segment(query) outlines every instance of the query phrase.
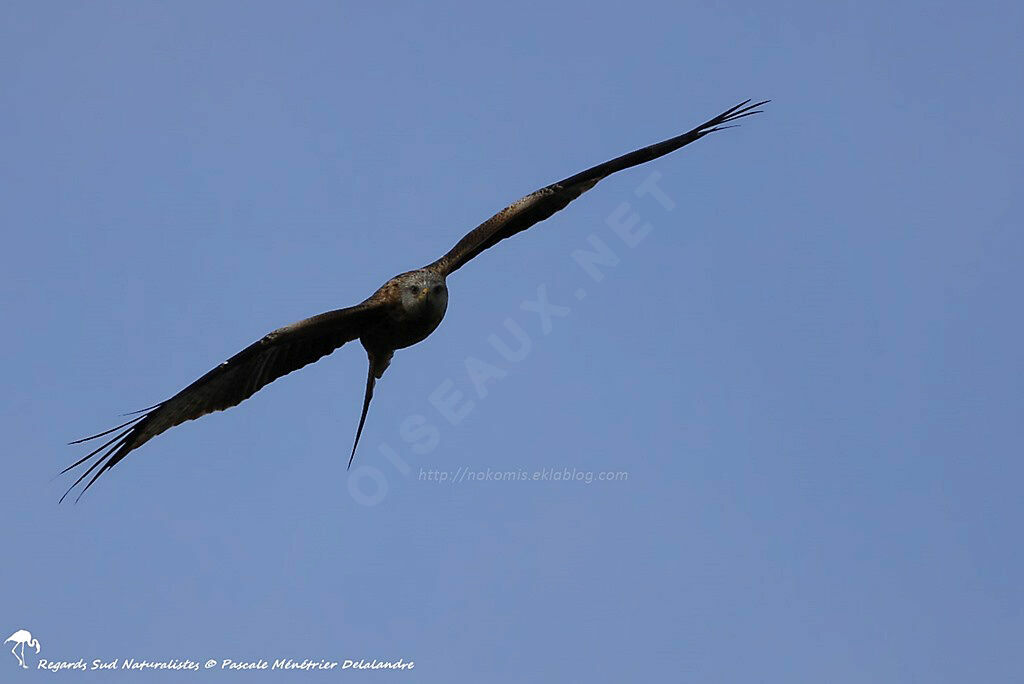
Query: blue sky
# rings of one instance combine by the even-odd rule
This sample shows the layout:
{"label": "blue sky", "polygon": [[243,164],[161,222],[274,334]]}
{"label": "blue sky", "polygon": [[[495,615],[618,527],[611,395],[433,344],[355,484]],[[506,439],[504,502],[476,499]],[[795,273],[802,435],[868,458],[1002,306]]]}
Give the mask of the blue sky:
{"label": "blue sky", "polygon": [[[1018,48],[1024,13],[1015,3],[633,3],[617,9],[575,2],[479,6],[453,2],[365,9],[338,3],[5,3],[0,12],[0,164],[5,378],[0,414],[7,447],[0,497],[5,525],[0,630],[31,629],[48,659],[414,659],[412,673],[295,673],[296,678],[348,676],[367,681],[1015,682],[1022,617],[1021,466],[1021,82]],[[65,442],[114,425],[119,414],[162,400],[273,327],[360,301],[391,275],[431,262],[480,221],[522,194],[606,159],[683,131],[746,98],[773,98],[764,115],[646,166],[610,178],[554,218],[482,255],[451,277],[448,316],[431,339],[399,353],[378,388],[353,472],[345,469],[365,379],[365,354],[353,345],[270,386],[239,407],[169,431],[120,463],[76,505],[56,505],[69,480],[52,476],[86,452]],[[616,481],[430,481],[425,472],[466,472],[627,472]],[[597,239],[616,254],[596,282],[572,256]],[[611,226],[635,215],[644,238],[628,246]],[[548,325],[529,305],[541,290],[561,311]],[[513,330],[529,340],[521,355],[505,359],[489,338],[514,345]],[[258,674],[213,670],[201,678],[245,682]],[[458,402],[462,420],[446,419],[432,395]],[[637,190],[654,181],[670,201]],[[480,391],[469,375],[484,368],[489,378]],[[142,680],[180,681],[168,673],[146,672]]]}

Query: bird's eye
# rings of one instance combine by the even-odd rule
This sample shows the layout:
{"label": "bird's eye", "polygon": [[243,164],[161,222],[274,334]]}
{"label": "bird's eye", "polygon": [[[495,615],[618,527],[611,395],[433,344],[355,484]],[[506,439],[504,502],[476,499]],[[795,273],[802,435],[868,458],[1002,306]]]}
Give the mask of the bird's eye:
{"label": "bird's eye", "polygon": [[411,286],[407,288],[407,291],[411,294],[417,294],[418,290],[415,286]]}

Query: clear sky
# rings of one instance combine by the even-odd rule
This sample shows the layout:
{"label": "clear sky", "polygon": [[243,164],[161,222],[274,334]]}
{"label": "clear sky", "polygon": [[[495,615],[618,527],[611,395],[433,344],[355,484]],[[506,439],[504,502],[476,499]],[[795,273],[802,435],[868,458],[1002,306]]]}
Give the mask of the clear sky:
{"label": "clear sky", "polygon": [[[619,8],[579,2],[494,4],[220,3],[5,3],[0,10],[0,200],[4,380],[0,418],[7,447],[0,496],[4,523],[0,630],[30,629],[48,660],[413,659],[413,672],[293,673],[285,681],[352,677],[362,681],[1019,682],[1024,600],[1021,588],[1022,168],[1020,39],[1024,15],[1018,3],[631,2]],[[353,471],[345,469],[365,380],[365,354],[356,344],[273,384],[239,407],[177,428],[145,445],[98,482],[76,506],[56,502],[71,480],[52,476],[86,452],[65,442],[116,425],[119,414],[159,402],[274,327],[362,300],[390,276],[434,260],[477,223],[524,193],[614,156],[686,130],[745,98],[773,98],[764,114],[649,165],[610,178],[554,218],[488,251],[451,277],[448,316],[427,342],[399,353],[378,388]],[[464,471],[527,473],[528,481],[434,481]],[[614,253],[596,281],[577,258],[598,243]],[[213,681],[251,681],[256,673],[217,671],[195,675]],[[593,482],[531,478],[550,472],[592,474]],[[143,681],[181,681],[180,674],[145,672]],[[99,673],[62,673],[79,681],[110,680]],[[635,220],[631,245],[613,227]],[[541,294],[558,310],[537,314]]]}

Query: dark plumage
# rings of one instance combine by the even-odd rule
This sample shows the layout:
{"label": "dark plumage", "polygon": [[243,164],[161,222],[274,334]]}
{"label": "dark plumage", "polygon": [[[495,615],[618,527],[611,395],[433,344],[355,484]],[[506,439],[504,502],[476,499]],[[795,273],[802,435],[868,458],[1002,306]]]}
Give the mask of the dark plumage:
{"label": "dark plumage", "polygon": [[535,191],[498,212],[461,239],[447,254],[425,267],[393,277],[359,305],[322,314],[277,329],[224,362],[170,398],[151,407],[118,427],[71,443],[78,444],[115,433],[113,437],[61,472],[83,465],[91,458],[98,457],[71,485],[61,500],[91,474],[79,497],[103,474],[134,450],[161,433],[184,422],[237,405],[274,380],[322,358],[348,342],[359,339],[367,353],[369,365],[363,406],[349,463],[350,467],[364,425],[376,380],[382,377],[395,351],[421,341],[436,329],[445,314],[448,296],[445,278],[484,250],[553,215],[609,175],[663,156],[720,129],[731,127],[730,123],[755,113],[767,101],[751,104],[749,99],[684,134],[632,152]]}

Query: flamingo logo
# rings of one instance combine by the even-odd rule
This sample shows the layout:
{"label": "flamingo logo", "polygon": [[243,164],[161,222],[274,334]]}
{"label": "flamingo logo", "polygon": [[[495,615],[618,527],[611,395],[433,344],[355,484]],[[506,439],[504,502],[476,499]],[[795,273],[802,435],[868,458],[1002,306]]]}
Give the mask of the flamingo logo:
{"label": "flamingo logo", "polygon": [[[11,652],[17,659],[22,668],[29,669],[25,662],[24,653],[26,644],[31,648],[35,648],[37,656],[40,650],[40,645],[37,639],[33,638],[30,632],[20,628],[4,641],[5,646],[9,642],[15,642]],[[19,651],[20,646],[20,655]]]}

